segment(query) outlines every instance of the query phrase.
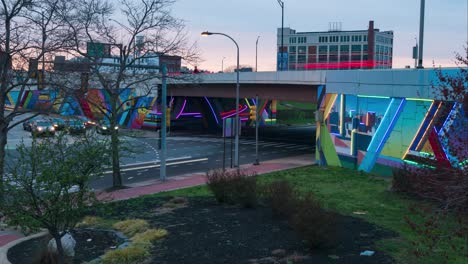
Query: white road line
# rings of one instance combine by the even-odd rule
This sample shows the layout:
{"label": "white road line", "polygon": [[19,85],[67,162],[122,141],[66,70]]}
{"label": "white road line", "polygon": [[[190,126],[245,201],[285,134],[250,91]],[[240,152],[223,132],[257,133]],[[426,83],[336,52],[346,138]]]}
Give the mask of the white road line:
{"label": "white road line", "polygon": [[[151,160],[153,161],[142,162],[134,163],[124,164],[120,166],[122,167],[126,167],[142,165],[149,164],[155,164],[161,161],[159,160]],[[168,161],[174,161],[178,160],[189,159],[193,157],[191,156],[184,156],[182,157],[172,158],[165,160]]]}
{"label": "white road line", "polygon": [[285,147],[286,149],[290,149],[302,147],[299,145],[292,145],[294,146]]}
{"label": "white road line", "polygon": [[[202,158],[200,159],[196,159],[183,161],[173,162],[167,163],[166,166],[176,165],[180,164],[184,164],[197,162],[204,161],[208,160],[208,158]],[[139,170],[143,169],[156,168],[160,167],[160,164],[156,164],[158,165],[153,165],[138,167],[121,169],[121,172],[128,171]],[[112,171],[105,171],[104,174],[108,174],[113,172]]]}

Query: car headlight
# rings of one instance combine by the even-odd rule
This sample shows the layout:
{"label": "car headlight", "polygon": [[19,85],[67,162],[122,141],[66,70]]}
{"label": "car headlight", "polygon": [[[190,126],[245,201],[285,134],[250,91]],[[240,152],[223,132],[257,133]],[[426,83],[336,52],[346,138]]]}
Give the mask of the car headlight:
{"label": "car headlight", "polygon": [[117,129],[120,127],[116,126],[114,128],[115,130],[119,130]]}
{"label": "car headlight", "polygon": [[50,131],[55,131],[55,128],[54,127],[50,127]]}
{"label": "car headlight", "polygon": [[38,127],[37,129],[38,131],[42,131],[44,129],[42,127]]}
{"label": "car headlight", "polygon": [[103,130],[107,130],[107,127],[102,127]]}

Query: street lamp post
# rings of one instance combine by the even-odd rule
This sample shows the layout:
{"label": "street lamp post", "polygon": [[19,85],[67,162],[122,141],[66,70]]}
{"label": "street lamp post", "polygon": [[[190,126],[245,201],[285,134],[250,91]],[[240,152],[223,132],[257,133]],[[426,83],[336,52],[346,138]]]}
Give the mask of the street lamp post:
{"label": "street lamp post", "polygon": [[239,79],[239,47],[237,43],[233,38],[226,34],[222,33],[218,33],[205,31],[201,33],[202,36],[219,35],[225,36],[226,37],[233,41],[237,49],[237,70],[236,91],[236,101],[235,108],[236,106],[235,119],[235,145],[234,166],[239,170],[240,166],[239,165],[239,131],[240,125],[239,120],[240,122],[239,115],[239,86],[240,88]]}
{"label": "street lamp post", "polygon": [[258,46],[258,43],[260,36],[258,36],[256,42],[256,49],[255,64],[255,72],[256,72],[258,71],[257,62]]}
{"label": "street lamp post", "polygon": [[281,33],[281,45],[280,49],[281,57],[279,67],[280,71],[284,70],[283,69],[284,57],[283,49],[284,45],[284,2],[281,0],[277,0],[282,10],[282,16]]}

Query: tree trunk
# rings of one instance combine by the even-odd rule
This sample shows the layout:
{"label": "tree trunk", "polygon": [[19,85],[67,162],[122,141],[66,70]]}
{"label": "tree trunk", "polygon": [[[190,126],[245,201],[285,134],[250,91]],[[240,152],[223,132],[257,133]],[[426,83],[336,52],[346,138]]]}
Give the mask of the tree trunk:
{"label": "tree trunk", "polygon": [[119,144],[118,131],[114,129],[116,125],[111,123],[116,123],[114,122],[110,122],[111,124],[111,138],[112,160],[113,182],[113,187],[116,188],[121,188],[122,186],[122,180],[120,171],[119,148]]}
{"label": "tree trunk", "polygon": [[61,236],[58,234],[57,234],[53,235],[53,236],[57,246],[58,260],[58,264],[63,264],[65,263],[65,259],[63,246],[61,242]]}
{"label": "tree trunk", "polygon": [[5,162],[6,150],[8,127],[8,123],[3,122],[1,123],[0,124],[0,209],[4,198],[4,184]]}

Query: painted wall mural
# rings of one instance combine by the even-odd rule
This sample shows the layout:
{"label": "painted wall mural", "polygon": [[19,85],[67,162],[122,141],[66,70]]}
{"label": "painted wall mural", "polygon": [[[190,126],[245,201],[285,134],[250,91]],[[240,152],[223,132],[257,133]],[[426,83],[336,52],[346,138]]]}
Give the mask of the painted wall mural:
{"label": "painted wall mural", "polygon": [[[391,175],[393,167],[406,163],[415,165],[422,164],[444,164],[448,166],[456,166],[464,161],[456,159],[451,153],[451,149],[455,149],[456,140],[450,138],[450,134],[443,131],[457,130],[455,123],[467,122],[465,114],[457,115],[466,120],[457,120],[450,116],[456,111],[463,111],[462,107],[451,102],[424,99],[383,97],[345,94],[326,94],[323,87],[319,92],[319,109],[323,114],[322,122],[318,122],[316,159],[323,165],[341,166],[353,168],[368,172],[373,172],[385,175]],[[457,133],[467,133],[459,129]],[[466,158],[466,154],[457,156]]]}

